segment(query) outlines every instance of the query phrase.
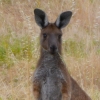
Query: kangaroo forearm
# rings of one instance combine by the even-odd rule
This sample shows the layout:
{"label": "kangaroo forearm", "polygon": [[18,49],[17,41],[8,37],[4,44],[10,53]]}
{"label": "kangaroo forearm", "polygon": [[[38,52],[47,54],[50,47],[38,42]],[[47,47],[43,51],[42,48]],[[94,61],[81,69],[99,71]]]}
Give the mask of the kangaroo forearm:
{"label": "kangaroo forearm", "polygon": [[33,86],[33,92],[35,100],[40,100],[40,85],[36,83],[34,83]]}
{"label": "kangaroo forearm", "polygon": [[67,95],[68,94],[63,94],[62,96],[62,100],[71,100],[71,96]]}
{"label": "kangaroo forearm", "polygon": [[68,83],[66,82],[63,82],[62,85],[62,100],[71,100],[71,85],[69,83],[70,83],[70,79]]}

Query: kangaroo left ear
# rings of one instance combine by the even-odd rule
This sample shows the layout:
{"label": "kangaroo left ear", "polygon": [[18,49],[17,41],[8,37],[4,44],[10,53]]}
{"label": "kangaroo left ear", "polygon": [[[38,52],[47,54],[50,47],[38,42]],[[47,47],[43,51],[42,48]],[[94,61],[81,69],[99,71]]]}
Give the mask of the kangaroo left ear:
{"label": "kangaroo left ear", "polygon": [[42,28],[46,27],[48,24],[49,23],[48,20],[46,13],[40,9],[36,9],[34,10],[35,20],[38,26],[40,26]]}
{"label": "kangaroo left ear", "polygon": [[69,22],[72,15],[72,12],[71,11],[68,11],[61,13],[59,17],[57,19],[55,23],[57,27],[61,29],[62,28],[63,28],[68,25]]}

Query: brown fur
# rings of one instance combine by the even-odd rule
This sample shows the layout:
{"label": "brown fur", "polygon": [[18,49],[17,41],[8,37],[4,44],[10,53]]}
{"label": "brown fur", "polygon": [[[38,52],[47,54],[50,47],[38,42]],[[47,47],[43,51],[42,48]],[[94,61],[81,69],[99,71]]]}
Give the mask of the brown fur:
{"label": "brown fur", "polygon": [[[62,61],[61,57],[57,54],[50,54],[49,49],[49,43],[53,41],[57,46],[59,54],[61,55],[61,49],[62,43],[61,39],[57,39],[60,38],[57,36],[62,35],[62,31],[58,28],[57,28],[55,24],[49,24],[49,25],[42,29],[41,32],[40,36],[41,52],[40,58],[35,71],[33,81],[33,92],[36,100],[91,100],[91,99],[81,88],[77,83],[70,75],[65,65]],[[43,34],[46,33],[47,35],[46,39],[43,38]],[[49,87],[50,85],[52,89],[50,90],[51,92],[49,93],[47,93],[49,90],[47,89],[51,89]],[[48,84],[48,79],[50,79],[50,81]],[[55,69],[54,70],[52,66],[54,66]],[[50,95],[50,97],[48,96],[45,95]],[[58,85],[58,88],[54,88],[57,87]],[[46,92],[44,90],[48,91]],[[56,73],[57,70],[57,75]],[[54,75],[53,77],[51,76]],[[50,74],[49,72],[50,70]],[[54,95],[54,99],[53,97]],[[55,86],[52,86],[53,85]]]}

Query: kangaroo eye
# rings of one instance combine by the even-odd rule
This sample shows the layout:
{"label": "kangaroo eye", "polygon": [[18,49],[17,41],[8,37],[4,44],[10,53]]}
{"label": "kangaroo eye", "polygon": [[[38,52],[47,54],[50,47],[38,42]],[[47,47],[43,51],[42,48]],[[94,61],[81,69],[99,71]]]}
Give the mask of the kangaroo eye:
{"label": "kangaroo eye", "polygon": [[61,39],[62,35],[63,34],[59,34],[58,37],[58,39]]}
{"label": "kangaroo eye", "polygon": [[47,34],[45,32],[43,35],[43,38],[46,38],[47,36]]}

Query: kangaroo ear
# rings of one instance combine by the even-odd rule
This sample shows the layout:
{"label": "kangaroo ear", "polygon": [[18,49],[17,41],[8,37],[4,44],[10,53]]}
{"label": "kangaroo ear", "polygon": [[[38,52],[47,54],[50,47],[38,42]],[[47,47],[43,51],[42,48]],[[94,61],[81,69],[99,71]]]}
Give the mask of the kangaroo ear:
{"label": "kangaroo ear", "polygon": [[35,19],[36,23],[42,28],[48,25],[49,21],[48,23],[48,19],[44,11],[43,11],[39,9],[35,9],[34,11]]}
{"label": "kangaroo ear", "polygon": [[61,13],[59,17],[57,19],[55,23],[57,27],[61,29],[62,28],[66,26],[67,26],[67,25],[69,22],[72,15],[72,12],[71,11],[67,11],[62,13]]}

